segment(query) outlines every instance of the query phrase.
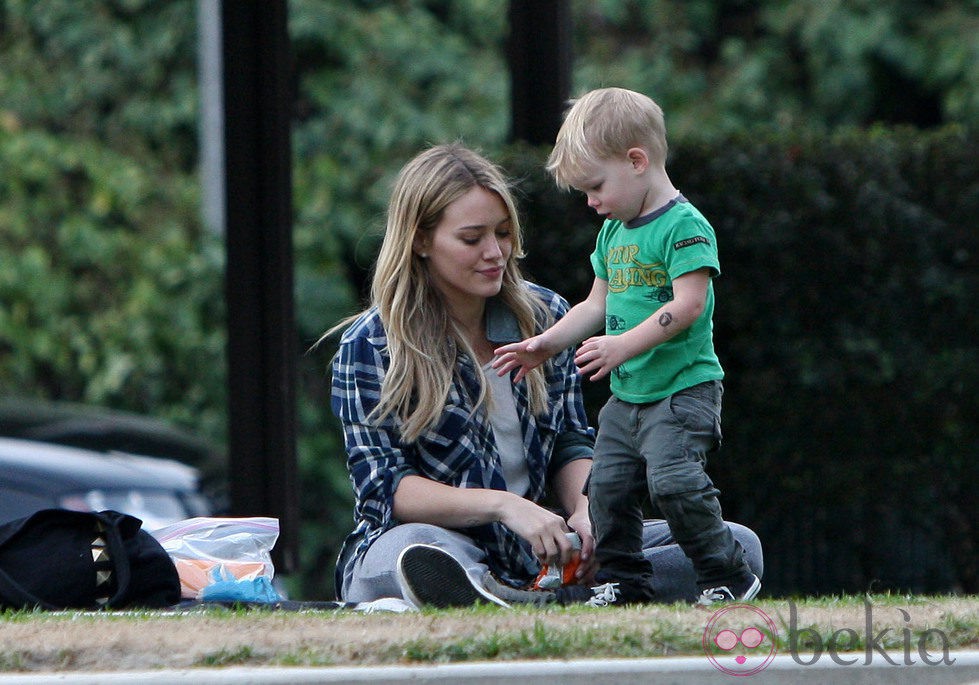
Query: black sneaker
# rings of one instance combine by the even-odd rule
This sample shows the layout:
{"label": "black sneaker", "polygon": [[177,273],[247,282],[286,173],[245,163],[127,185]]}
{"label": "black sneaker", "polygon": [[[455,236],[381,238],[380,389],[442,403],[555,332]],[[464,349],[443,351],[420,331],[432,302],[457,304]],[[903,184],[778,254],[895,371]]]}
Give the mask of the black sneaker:
{"label": "black sneaker", "polygon": [[431,606],[438,608],[465,607],[482,602],[492,603],[505,607],[509,606],[506,602],[492,594],[471,578],[461,563],[442,548],[424,544],[413,544],[405,548],[400,554],[397,561],[398,580],[404,598],[416,607]]}
{"label": "black sneaker", "polygon": [[591,587],[580,585],[572,585],[559,588],[554,591],[555,601],[559,604],[564,605],[583,604],[589,606],[607,606],[611,604],[625,604],[621,600],[620,582],[609,582]]}
{"label": "black sneaker", "polygon": [[510,604],[525,604],[541,606],[556,602],[554,590],[546,590],[518,589],[506,584],[495,577],[491,572],[487,571],[483,578],[483,587],[492,594]]}
{"label": "black sneaker", "polygon": [[600,571],[595,580],[600,584],[592,586],[576,585],[565,586],[554,590],[555,602],[562,605],[582,604],[595,607],[606,606],[614,604],[619,606],[644,603],[654,601],[654,593],[652,588],[637,581],[621,581],[600,582],[609,578]]}
{"label": "black sneaker", "polygon": [[[542,606],[551,604],[568,605],[583,604],[589,606],[607,606],[611,604],[626,605],[653,601],[654,594],[651,588],[641,587],[637,584],[621,582],[610,582],[600,583],[594,586],[574,585],[565,586],[552,590],[538,590],[514,588],[500,581],[488,571],[483,578],[483,586],[494,595],[510,604],[527,604]],[[603,580],[600,573],[596,580]]]}
{"label": "black sneaker", "polygon": [[760,579],[754,574],[750,574],[743,581],[735,585],[708,588],[703,590],[697,602],[701,606],[711,606],[715,604],[737,601],[744,601],[753,599],[759,592],[761,588]]}

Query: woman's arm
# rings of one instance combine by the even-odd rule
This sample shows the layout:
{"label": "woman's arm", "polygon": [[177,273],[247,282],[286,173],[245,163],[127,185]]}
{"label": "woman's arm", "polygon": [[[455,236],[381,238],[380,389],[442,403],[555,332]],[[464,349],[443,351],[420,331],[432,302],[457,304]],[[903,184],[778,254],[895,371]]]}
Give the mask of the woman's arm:
{"label": "woman's arm", "polygon": [[358,522],[366,521],[372,530],[380,532],[388,528],[393,517],[393,495],[398,481],[407,475],[417,473],[415,465],[403,448],[391,417],[378,421],[367,419],[377,405],[387,363],[383,345],[376,342],[380,338],[378,325],[369,317],[357,324],[357,330],[342,339],[332,365],[331,408],[342,426],[349,473],[354,494],[354,515]]}
{"label": "woman's arm", "polygon": [[568,513],[568,520],[575,518],[584,520],[583,531],[571,526],[577,533],[591,535],[590,524],[587,519],[588,497],[583,493],[583,489],[589,475],[592,463],[591,459],[578,459],[568,463],[556,472],[552,480],[552,488],[560,503],[563,510]]}
{"label": "woman's arm", "polygon": [[504,524],[531,544],[534,554],[552,564],[569,558],[571,547],[565,536],[569,529],[563,518],[518,495],[506,491],[478,488],[462,488],[437,482],[420,475],[406,475],[400,482],[394,495],[394,517],[402,523],[410,522],[427,523],[453,529],[459,529],[496,522]]}

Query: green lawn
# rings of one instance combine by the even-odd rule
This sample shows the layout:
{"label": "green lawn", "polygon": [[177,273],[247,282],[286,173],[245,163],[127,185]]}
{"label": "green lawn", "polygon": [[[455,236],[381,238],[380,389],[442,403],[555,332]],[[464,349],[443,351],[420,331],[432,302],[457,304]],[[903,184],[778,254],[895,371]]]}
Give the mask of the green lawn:
{"label": "green lawn", "polygon": [[[979,648],[979,597],[874,595],[866,597],[760,600],[710,611],[682,604],[616,608],[503,608],[492,606],[399,614],[344,611],[290,612],[281,611],[210,609],[178,614],[156,612],[78,613],[0,613],[0,672],[131,670],[245,665],[324,666],[328,665],[438,663],[493,660],[626,658],[666,656],[704,656],[713,639],[724,628],[744,637],[746,628],[757,627],[761,648],[773,653],[790,654],[804,664],[833,657],[853,663],[880,659],[946,662],[958,651]],[[740,646],[721,655],[733,658]]]}

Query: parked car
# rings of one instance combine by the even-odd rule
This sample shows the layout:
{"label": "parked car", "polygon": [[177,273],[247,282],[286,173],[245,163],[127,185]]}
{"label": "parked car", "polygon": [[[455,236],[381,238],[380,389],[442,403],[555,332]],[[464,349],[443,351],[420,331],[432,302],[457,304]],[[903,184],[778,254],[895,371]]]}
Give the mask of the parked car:
{"label": "parked car", "polygon": [[59,402],[17,397],[2,397],[0,401],[0,437],[20,438],[76,447],[107,454],[119,452],[175,460],[196,468],[200,472],[201,487],[217,513],[227,513],[228,502],[227,459],[223,451],[191,432],[152,417],[107,408],[68,402]]}
{"label": "parked car", "polygon": [[196,468],[173,460],[114,452],[99,452],[38,441],[0,437],[0,523],[23,517],[44,508],[63,508],[82,511],[111,509],[132,515],[142,520],[145,529],[150,530],[187,518],[213,515],[212,507],[200,489],[200,474]]}

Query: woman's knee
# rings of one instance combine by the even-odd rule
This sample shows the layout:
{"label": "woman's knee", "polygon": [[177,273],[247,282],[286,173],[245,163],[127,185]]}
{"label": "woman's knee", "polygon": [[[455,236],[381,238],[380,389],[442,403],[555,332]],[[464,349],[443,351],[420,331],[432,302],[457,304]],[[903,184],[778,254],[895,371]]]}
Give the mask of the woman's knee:
{"label": "woman's knee", "polygon": [[383,597],[400,596],[401,592],[397,577],[397,561],[402,551],[409,546],[416,544],[424,544],[445,546],[453,534],[451,531],[434,525],[421,523],[405,523],[390,529],[373,542],[363,556],[356,562],[351,575],[342,591],[344,601],[362,602],[371,601]]}
{"label": "woman's knee", "polygon": [[379,538],[377,542],[385,539],[402,547],[412,544],[436,544],[443,540],[451,534],[449,530],[432,524],[422,523],[403,523],[387,531]]}
{"label": "woman's knee", "polygon": [[740,543],[745,552],[745,559],[752,571],[761,579],[764,569],[762,544],[759,538],[755,532],[749,528],[741,524],[730,522],[726,522],[736,540]]}

